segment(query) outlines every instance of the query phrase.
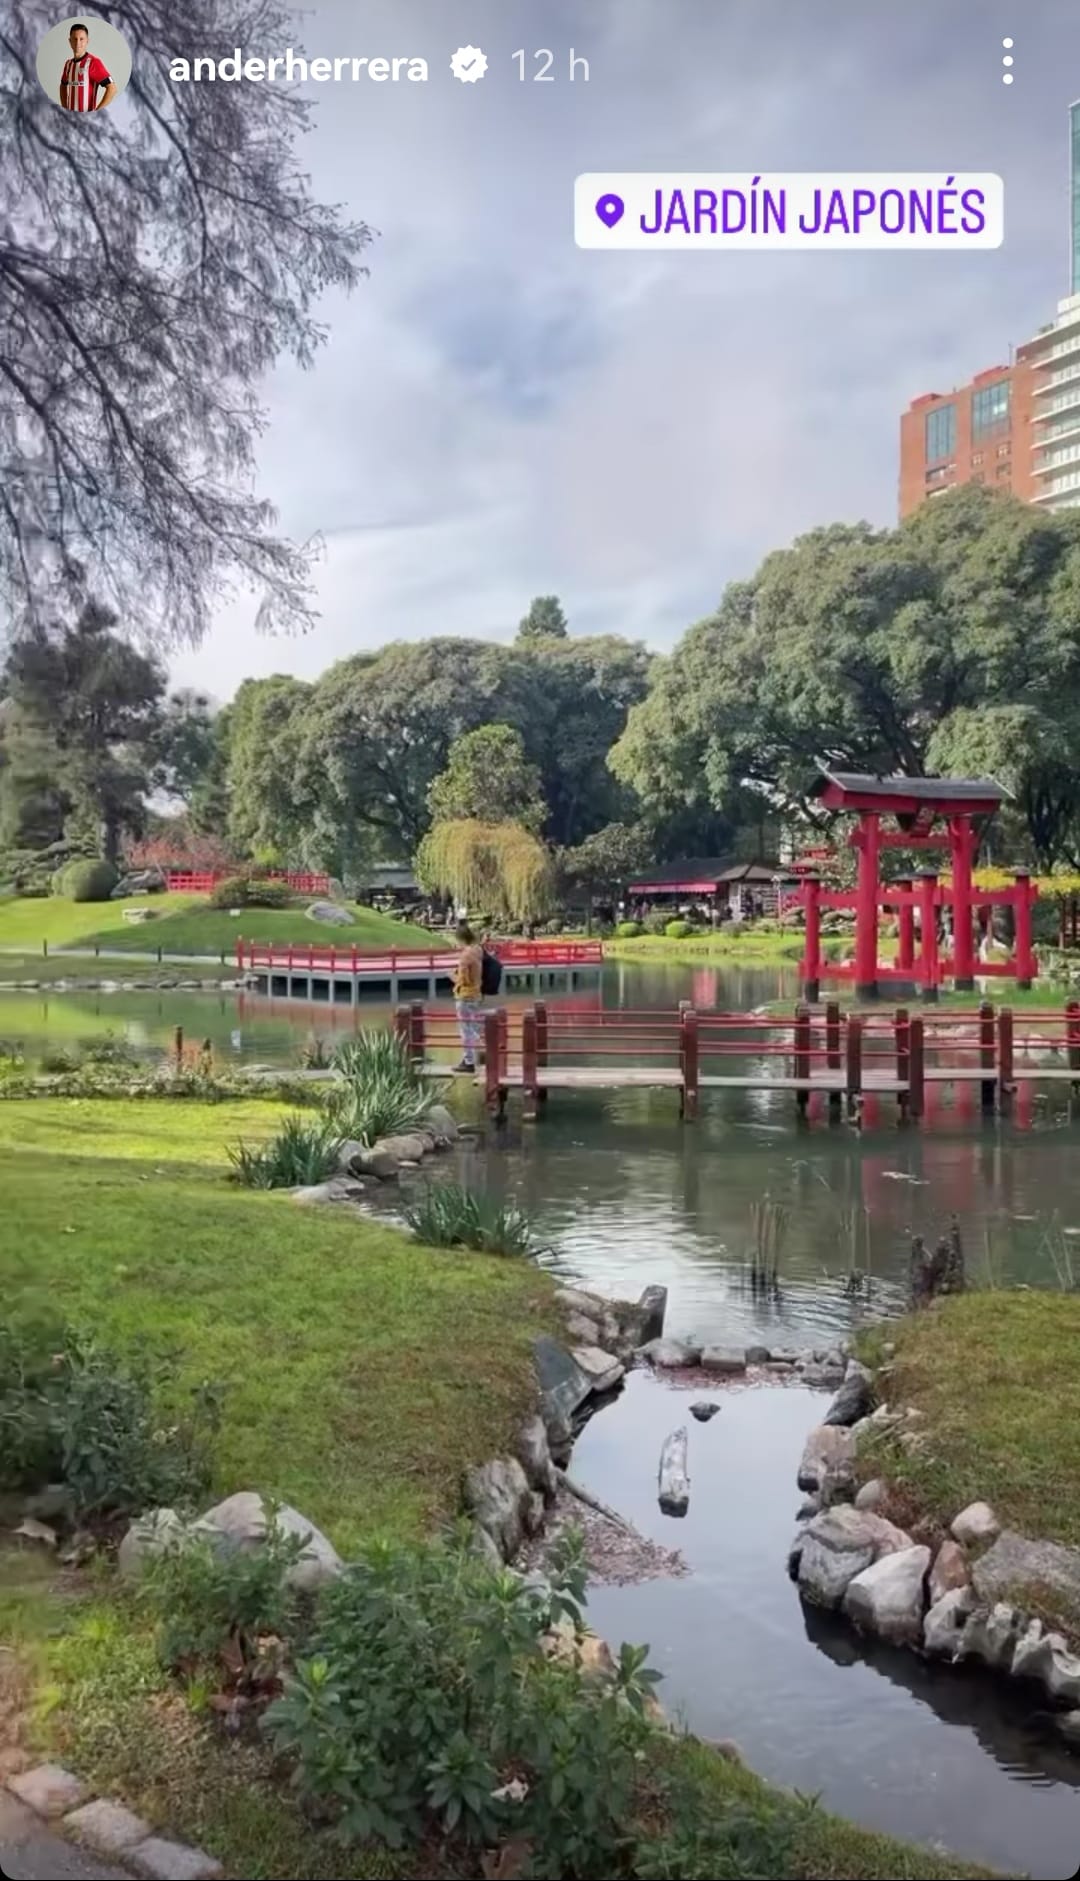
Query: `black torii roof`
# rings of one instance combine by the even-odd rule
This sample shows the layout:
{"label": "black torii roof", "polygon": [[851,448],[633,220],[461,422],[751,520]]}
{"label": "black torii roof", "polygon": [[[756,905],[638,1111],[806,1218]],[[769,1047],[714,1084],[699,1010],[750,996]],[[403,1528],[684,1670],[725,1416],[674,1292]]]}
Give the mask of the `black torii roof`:
{"label": "black torii roof", "polygon": [[1013,794],[992,778],[971,779],[893,776],[822,769],[810,789],[809,795],[825,799],[831,808],[872,808],[878,805],[898,812],[937,805],[942,808],[966,806],[974,812],[991,812]]}

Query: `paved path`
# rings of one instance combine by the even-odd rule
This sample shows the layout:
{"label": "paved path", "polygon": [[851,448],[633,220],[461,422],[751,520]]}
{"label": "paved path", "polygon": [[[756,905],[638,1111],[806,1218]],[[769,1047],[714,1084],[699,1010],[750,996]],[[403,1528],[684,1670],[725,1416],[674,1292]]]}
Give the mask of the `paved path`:
{"label": "paved path", "polygon": [[0,1874],[12,1881],[131,1881],[128,1871],[104,1865],[49,1829],[37,1814],[0,1788]]}

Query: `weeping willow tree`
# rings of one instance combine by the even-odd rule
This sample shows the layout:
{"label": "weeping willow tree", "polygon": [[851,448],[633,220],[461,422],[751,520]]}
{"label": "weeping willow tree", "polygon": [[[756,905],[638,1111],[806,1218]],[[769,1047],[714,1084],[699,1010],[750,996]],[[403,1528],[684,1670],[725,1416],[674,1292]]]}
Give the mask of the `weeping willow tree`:
{"label": "weeping willow tree", "polygon": [[455,819],[436,823],[420,844],[415,863],[418,880],[427,891],[449,895],[457,904],[522,923],[538,918],[549,905],[552,885],[551,859],[543,841],[520,824],[512,821],[489,823],[474,819]]}

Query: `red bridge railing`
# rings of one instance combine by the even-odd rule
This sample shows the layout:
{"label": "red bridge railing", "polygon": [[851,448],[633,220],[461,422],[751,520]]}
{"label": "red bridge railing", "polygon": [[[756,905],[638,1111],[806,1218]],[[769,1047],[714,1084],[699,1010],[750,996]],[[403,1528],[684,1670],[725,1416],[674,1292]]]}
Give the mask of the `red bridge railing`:
{"label": "red bridge railing", "polygon": [[[220,882],[237,877],[243,871],[220,869],[204,871],[167,870],[164,875],[169,892],[210,893]],[[331,888],[329,875],[299,872],[270,870],[260,872],[258,880],[284,883],[298,894],[327,895]]]}
{"label": "red bridge railing", "polygon": [[[385,972],[390,974],[453,973],[460,949],[411,949],[371,950],[330,946],[284,946],[237,939],[236,960],[238,971],[303,971],[321,973]],[[567,942],[553,939],[528,941],[508,940],[494,943],[492,949],[505,967],[517,969],[603,964],[603,944],[599,941]]]}

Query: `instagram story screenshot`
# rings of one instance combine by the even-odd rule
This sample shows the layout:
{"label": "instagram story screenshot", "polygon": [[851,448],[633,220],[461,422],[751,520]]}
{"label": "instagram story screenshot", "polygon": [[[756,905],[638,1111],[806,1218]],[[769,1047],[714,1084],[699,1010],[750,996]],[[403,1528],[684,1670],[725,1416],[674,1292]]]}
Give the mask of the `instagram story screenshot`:
{"label": "instagram story screenshot", "polygon": [[14,1881],[484,1875],[495,1881],[1069,1878],[1080,1870],[1080,11],[1075,0],[101,0],[0,0],[0,1872]]}

